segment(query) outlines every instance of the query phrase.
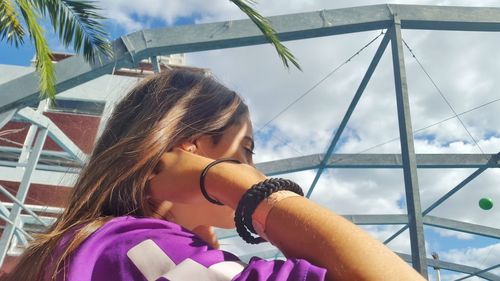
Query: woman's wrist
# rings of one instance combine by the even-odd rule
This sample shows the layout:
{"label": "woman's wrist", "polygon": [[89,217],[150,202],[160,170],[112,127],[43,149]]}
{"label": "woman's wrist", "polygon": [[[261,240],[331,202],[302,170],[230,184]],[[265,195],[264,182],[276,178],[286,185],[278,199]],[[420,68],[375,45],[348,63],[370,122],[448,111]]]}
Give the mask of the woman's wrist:
{"label": "woman's wrist", "polygon": [[281,201],[288,198],[293,197],[301,197],[300,195],[294,192],[287,190],[282,190],[272,194],[261,202],[257,207],[252,215],[252,220],[254,228],[258,235],[259,235],[265,239],[270,242],[268,237],[266,233],[266,224],[268,216],[271,210]]}
{"label": "woman's wrist", "polygon": [[212,167],[205,177],[205,185],[207,193],[213,198],[234,209],[236,209],[238,202],[246,191],[254,184],[266,179],[265,175],[264,175],[249,165],[243,164],[228,163],[224,162]]}

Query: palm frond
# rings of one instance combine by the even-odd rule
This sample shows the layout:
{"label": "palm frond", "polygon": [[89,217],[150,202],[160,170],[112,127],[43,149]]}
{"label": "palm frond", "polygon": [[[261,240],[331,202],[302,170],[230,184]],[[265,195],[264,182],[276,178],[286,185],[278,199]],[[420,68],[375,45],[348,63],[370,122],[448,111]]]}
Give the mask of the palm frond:
{"label": "palm frond", "polygon": [[252,20],[256,26],[260,29],[263,34],[271,44],[273,44],[285,67],[289,68],[289,62],[291,62],[297,69],[302,70],[297,60],[294,55],[290,52],[288,48],[283,45],[280,41],[275,31],[271,26],[268,20],[261,15],[254,9],[250,5],[256,4],[256,1],[252,0],[229,0],[232,2]]}
{"label": "palm frond", "polygon": [[0,0],[0,40],[7,39],[7,43],[13,44],[17,47],[23,44],[24,42],[23,38],[25,34],[24,30],[19,20],[18,15],[15,9],[10,0]]}
{"label": "palm frond", "polygon": [[34,42],[37,60],[36,61],[36,69],[39,75],[39,81],[40,95],[54,100],[56,91],[55,88],[55,76],[54,67],[51,58],[51,54],[48,43],[45,39],[43,30],[37,21],[38,17],[31,2],[28,0],[16,0],[22,15],[26,24],[27,29],[33,42]]}
{"label": "palm frond", "polygon": [[101,22],[105,18],[98,14],[101,10],[96,6],[94,1],[90,1],[84,0],[80,1],[68,0],[30,0],[36,6],[43,16],[48,16],[55,31],[58,35],[63,44],[67,47],[72,44],[72,48],[77,52],[83,52],[84,58],[90,62],[94,61],[98,52],[108,55],[111,55],[111,47],[107,38],[108,36]]}

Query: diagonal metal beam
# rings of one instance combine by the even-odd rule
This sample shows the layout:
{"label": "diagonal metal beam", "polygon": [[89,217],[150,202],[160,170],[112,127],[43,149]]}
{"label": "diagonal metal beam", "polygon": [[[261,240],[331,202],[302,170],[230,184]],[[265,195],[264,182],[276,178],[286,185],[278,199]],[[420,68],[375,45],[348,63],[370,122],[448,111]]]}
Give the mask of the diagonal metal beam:
{"label": "diagonal metal beam", "polygon": [[[474,274],[482,270],[480,269],[469,266],[438,260],[431,259],[427,259],[428,266],[447,270],[469,274]],[[492,273],[487,272],[483,272],[476,275],[487,280],[500,281],[500,277]],[[411,262],[411,256],[407,254],[397,253],[402,259],[408,262]]]}
{"label": "diagonal metal beam", "polygon": [[38,215],[31,210],[25,206],[25,204],[21,202],[14,196],[4,187],[1,184],[0,186],[0,192],[4,194],[6,196],[16,204],[20,206],[20,207],[31,215],[44,226],[48,226]]}
{"label": "diagonal metal beam", "polygon": [[[8,225],[8,226],[12,226],[15,230],[17,232],[22,234],[26,237],[32,240],[34,240],[34,238],[22,228],[17,225],[15,225],[13,221],[12,221],[6,216],[2,213],[0,213],[0,220],[4,220]],[[6,228],[5,226],[4,229]]]}
{"label": "diagonal metal beam", "polygon": [[[33,147],[33,151],[29,154],[28,164],[24,170],[23,178],[21,182],[16,196],[19,202],[23,203],[25,200],[28,193],[31,182],[31,177],[34,170],[38,161],[46,139],[48,132],[47,128],[40,128],[36,139]],[[21,206],[16,204],[11,208],[9,219],[12,223],[7,225],[1,236],[0,241],[0,266],[2,265],[6,255],[8,247],[10,242],[16,226],[20,218],[19,216],[21,212]]]}
{"label": "diagonal metal beam", "polygon": [[4,127],[11,119],[15,114],[17,111],[17,109],[13,109],[0,113],[0,129]]}
{"label": "diagonal metal beam", "polygon": [[[488,160],[488,164],[479,168],[467,177],[453,188],[437,200],[422,212],[422,215],[425,216],[442,203],[464,187],[478,176],[488,168],[489,164],[498,163],[500,156],[500,151],[498,154],[494,155]],[[408,225],[406,225],[384,241],[384,245],[390,242],[398,236],[407,229],[408,229]]]}
{"label": "diagonal metal beam", "polygon": [[390,33],[391,32],[387,31],[382,40],[361,82],[335,134],[329,146],[321,163],[310,187],[306,195],[309,199],[330,158],[333,153],[342,133],[346,126],[363,93],[385,50],[390,40]]}
{"label": "diagonal metal beam", "polygon": [[[460,183],[454,188],[452,189],[440,198],[434,203],[425,210],[424,209],[423,215],[425,216],[446,200],[457,192],[461,189],[468,183],[474,179],[478,176],[488,168],[489,167],[485,166],[480,168],[475,171]],[[489,162],[492,163],[496,163],[500,157],[500,153],[498,153],[495,157],[491,158]]]}
{"label": "diagonal metal beam", "polygon": [[[34,140],[39,127],[37,124],[31,123],[31,124],[25,138],[21,152],[18,159],[18,163],[22,164],[26,164],[28,160],[30,154],[32,150],[31,149]],[[36,110],[37,114],[43,115],[43,113],[48,107],[48,100],[46,99],[40,101]]]}
{"label": "diagonal metal beam", "polygon": [[[454,280],[456,281],[468,279],[475,276],[479,276],[479,275],[487,272],[500,267],[500,264],[496,264],[496,265],[491,266],[485,269],[477,271],[478,272],[473,273],[461,278]],[[496,279],[496,280],[500,280],[500,277]]]}
{"label": "diagonal metal beam", "polygon": [[[15,226],[16,230],[15,228],[14,236],[22,242],[27,242],[26,238],[31,239],[29,235],[27,237],[26,234],[28,233],[20,231],[20,229],[26,231],[24,228],[23,221],[21,221]],[[7,223],[11,223],[11,222],[8,218],[10,214],[10,211],[2,204],[0,204],[0,219],[6,221]]]}
{"label": "diagonal metal beam", "polygon": [[81,163],[84,163],[86,155],[62,130],[47,117],[40,113],[28,107],[22,109],[17,112],[17,116],[40,127],[48,129],[48,133],[52,140]]}
{"label": "diagonal metal beam", "polygon": [[425,248],[425,241],[423,227],[416,161],[414,146],[410,107],[407,84],[401,30],[401,22],[398,16],[395,15],[391,41],[392,48],[396,98],[402,159],[408,217],[408,222],[410,234],[410,242],[412,257],[412,265],[424,278],[428,278]]}
{"label": "diagonal metal beam", "polygon": [[[500,277],[492,273],[484,271],[484,272],[480,269],[474,267],[453,263],[440,260],[427,259],[427,263],[429,266],[447,270],[457,272],[469,274],[476,274],[478,276],[487,280],[500,281]],[[279,250],[272,248],[269,249],[239,256],[240,260],[248,262],[252,257],[256,256],[260,257],[264,259],[268,259],[278,257],[283,257],[283,254]],[[395,253],[407,262],[411,262],[412,259],[410,255],[402,253]]]}
{"label": "diagonal metal beam", "polygon": [[[411,29],[483,31],[500,31],[500,8],[482,7],[457,7],[435,6],[403,5],[386,4],[319,11],[269,17],[270,22],[277,31],[279,38],[284,41],[295,40],[383,29],[390,26],[394,12],[401,18],[402,28]],[[57,93],[61,92],[105,74],[111,73],[113,68],[133,67],[137,62],[151,56],[195,52],[268,43],[258,28],[249,20],[234,21],[183,26],[151,30],[143,30],[121,37],[113,42],[114,58],[102,58],[93,64],[88,64],[80,56],[69,58],[55,64]],[[21,108],[36,103],[39,98],[37,74],[33,72],[0,85],[0,113],[16,108]]]}

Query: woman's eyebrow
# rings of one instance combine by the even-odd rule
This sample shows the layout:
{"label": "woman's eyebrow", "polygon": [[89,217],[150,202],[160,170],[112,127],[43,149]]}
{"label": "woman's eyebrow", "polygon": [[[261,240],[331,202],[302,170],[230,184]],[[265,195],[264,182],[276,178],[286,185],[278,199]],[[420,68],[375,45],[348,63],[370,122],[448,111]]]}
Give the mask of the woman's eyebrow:
{"label": "woman's eyebrow", "polygon": [[250,141],[251,145],[251,150],[254,150],[255,146],[255,144],[253,138],[249,136],[246,136],[242,139]]}

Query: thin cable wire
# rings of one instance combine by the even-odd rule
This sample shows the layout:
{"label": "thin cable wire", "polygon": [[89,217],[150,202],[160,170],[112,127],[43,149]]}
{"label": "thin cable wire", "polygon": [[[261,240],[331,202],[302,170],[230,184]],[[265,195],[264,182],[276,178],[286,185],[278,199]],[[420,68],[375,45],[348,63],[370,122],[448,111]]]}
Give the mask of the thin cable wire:
{"label": "thin cable wire", "polygon": [[491,266],[485,269],[482,269],[475,272],[467,275],[464,277],[459,278],[454,280],[454,281],[458,281],[468,279],[472,277],[478,277],[483,278],[480,276],[478,276],[478,274],[483,273],[487,273],[487,272],[499,267],[500,267],[500,264],[496,264],[496,265]]}
{"label": "thin cable wire", "polygon": [[24,145],[20,143],[3,137],[5,136],[21,132],[25,130],[26,128],[25,126],[24,128],[16,129],[12,129],[1,131],[0,132],[0,140],[5,142],[20,146],[21,147]]}
{"label": "thin cable wire", "polygon": [[334,74],[341,68],[348,63],[374,42],[384,33],[383,29],[380,34],[379,34],[360,49],[345,61],[339,65],[331,71],[302,94],[289,104],[283,109],[262,126],[255,132],[259,132],[266,127],[280,116],[295,104],[310,93],[321,84],[330,77]]}
{"label": "thin cable wire", "polygon": [[491,246],[488,252],[488,253],[481,262],[479,267],[480,269],[483,268],[483,267],[485,263],[489,258],[492,251],[494,247],[492,246]]}
{"label": "thin cable wire", "polygon": [[22,127],[24,128],[16,129],[12,129],[1,131],[0,132],[0,136],[4,136],[12,134],[18,133],[25,130],[28,127]]}
{"label": "thin cable wire", "polygon": [[480,263],[479,270],[473,274],[468,274],[470,275],[457,279],[458,280],[463,280],[467,279],[471,277],[477,276],[478,275],[475,275],[484,270],[482,269],[484,265],[484,264],[488,259],[493,249],[491,246],[487,254]]}
{"label": "thin cable wire", "polygon": [[[452,119],[456,118],[456,116],[453,116],[446,118],[434,123],[418,129],[413,131],[413,134],[420,132],[432,127],[436,126]],[[470,109],[459,113],[456,115],[460,116],[465,114],[476,110],[496,102],[500,101],[500,98],[499,98],[485,103]],[[356,153],[354,155],[360,154],[389,143],[400,139],[400,137],[396,137],[391,139],[373,146]],[[344,159],[339,159],[342,160]]]}
{"label": "thin cable wire", "polygon": [[[357,152],[352,154],[349,155],[351,156],[358,155],[387,144],[400,139],[400,137],[396,137],[380,143]],[[500,98],[498,98],[479,105],[457,114],[459,116],[469,113],[494,103],[500,101]],[[456,118],[456,116],[453,116],[446,118],[439,121],[413,131],[413,135],[417,133],[438,125],[450,120]],[[346,160],[349,156],[336,160],[339,161]],[[305,156],[302,153],[301,156]]]}
{"label": "thin cable wire", "polygon": [[279,141],[279,143],[285,146],[287,146],[296,152],[301,156],[304,156],[303,152],[301,151],[297,148],[289,143],[289,141],[283,138],[279,137],[275,134],[272,134],[271,137]]}
{"label": "thin cable wire", "polygon": [[[15,196],[16,193],[17,195],[17,191],[10,187],[3,185],[2,186],[9,191]],[[27,199],[28,199],[31,200],[36,203],[40,203],[43,204],[43,202],[35,198],[27,196]],[[24,203],[25,203],[25,205],[27,200]]]}
{"label": "thin cable wire", "polygon": [[23,144],[18,142],[14,141],[11,140],[6,138],[0,137],[0,141],[2,141],[13,144],[18,146],[23,147]]}
{"label": "thin cable wire", "polygon": [[425,74],[436,89],[439,94],[451,110],[462,126],[474,143],[482,154],[484,154],[484,152],[476,140],[469,131],[464,123],[458,115],[453,107],[447,99],[427,70],[424,67],[413,51],[409,46],[405,40],[403,39],[402,41],[406,47],[412,55],[415,60]]}

